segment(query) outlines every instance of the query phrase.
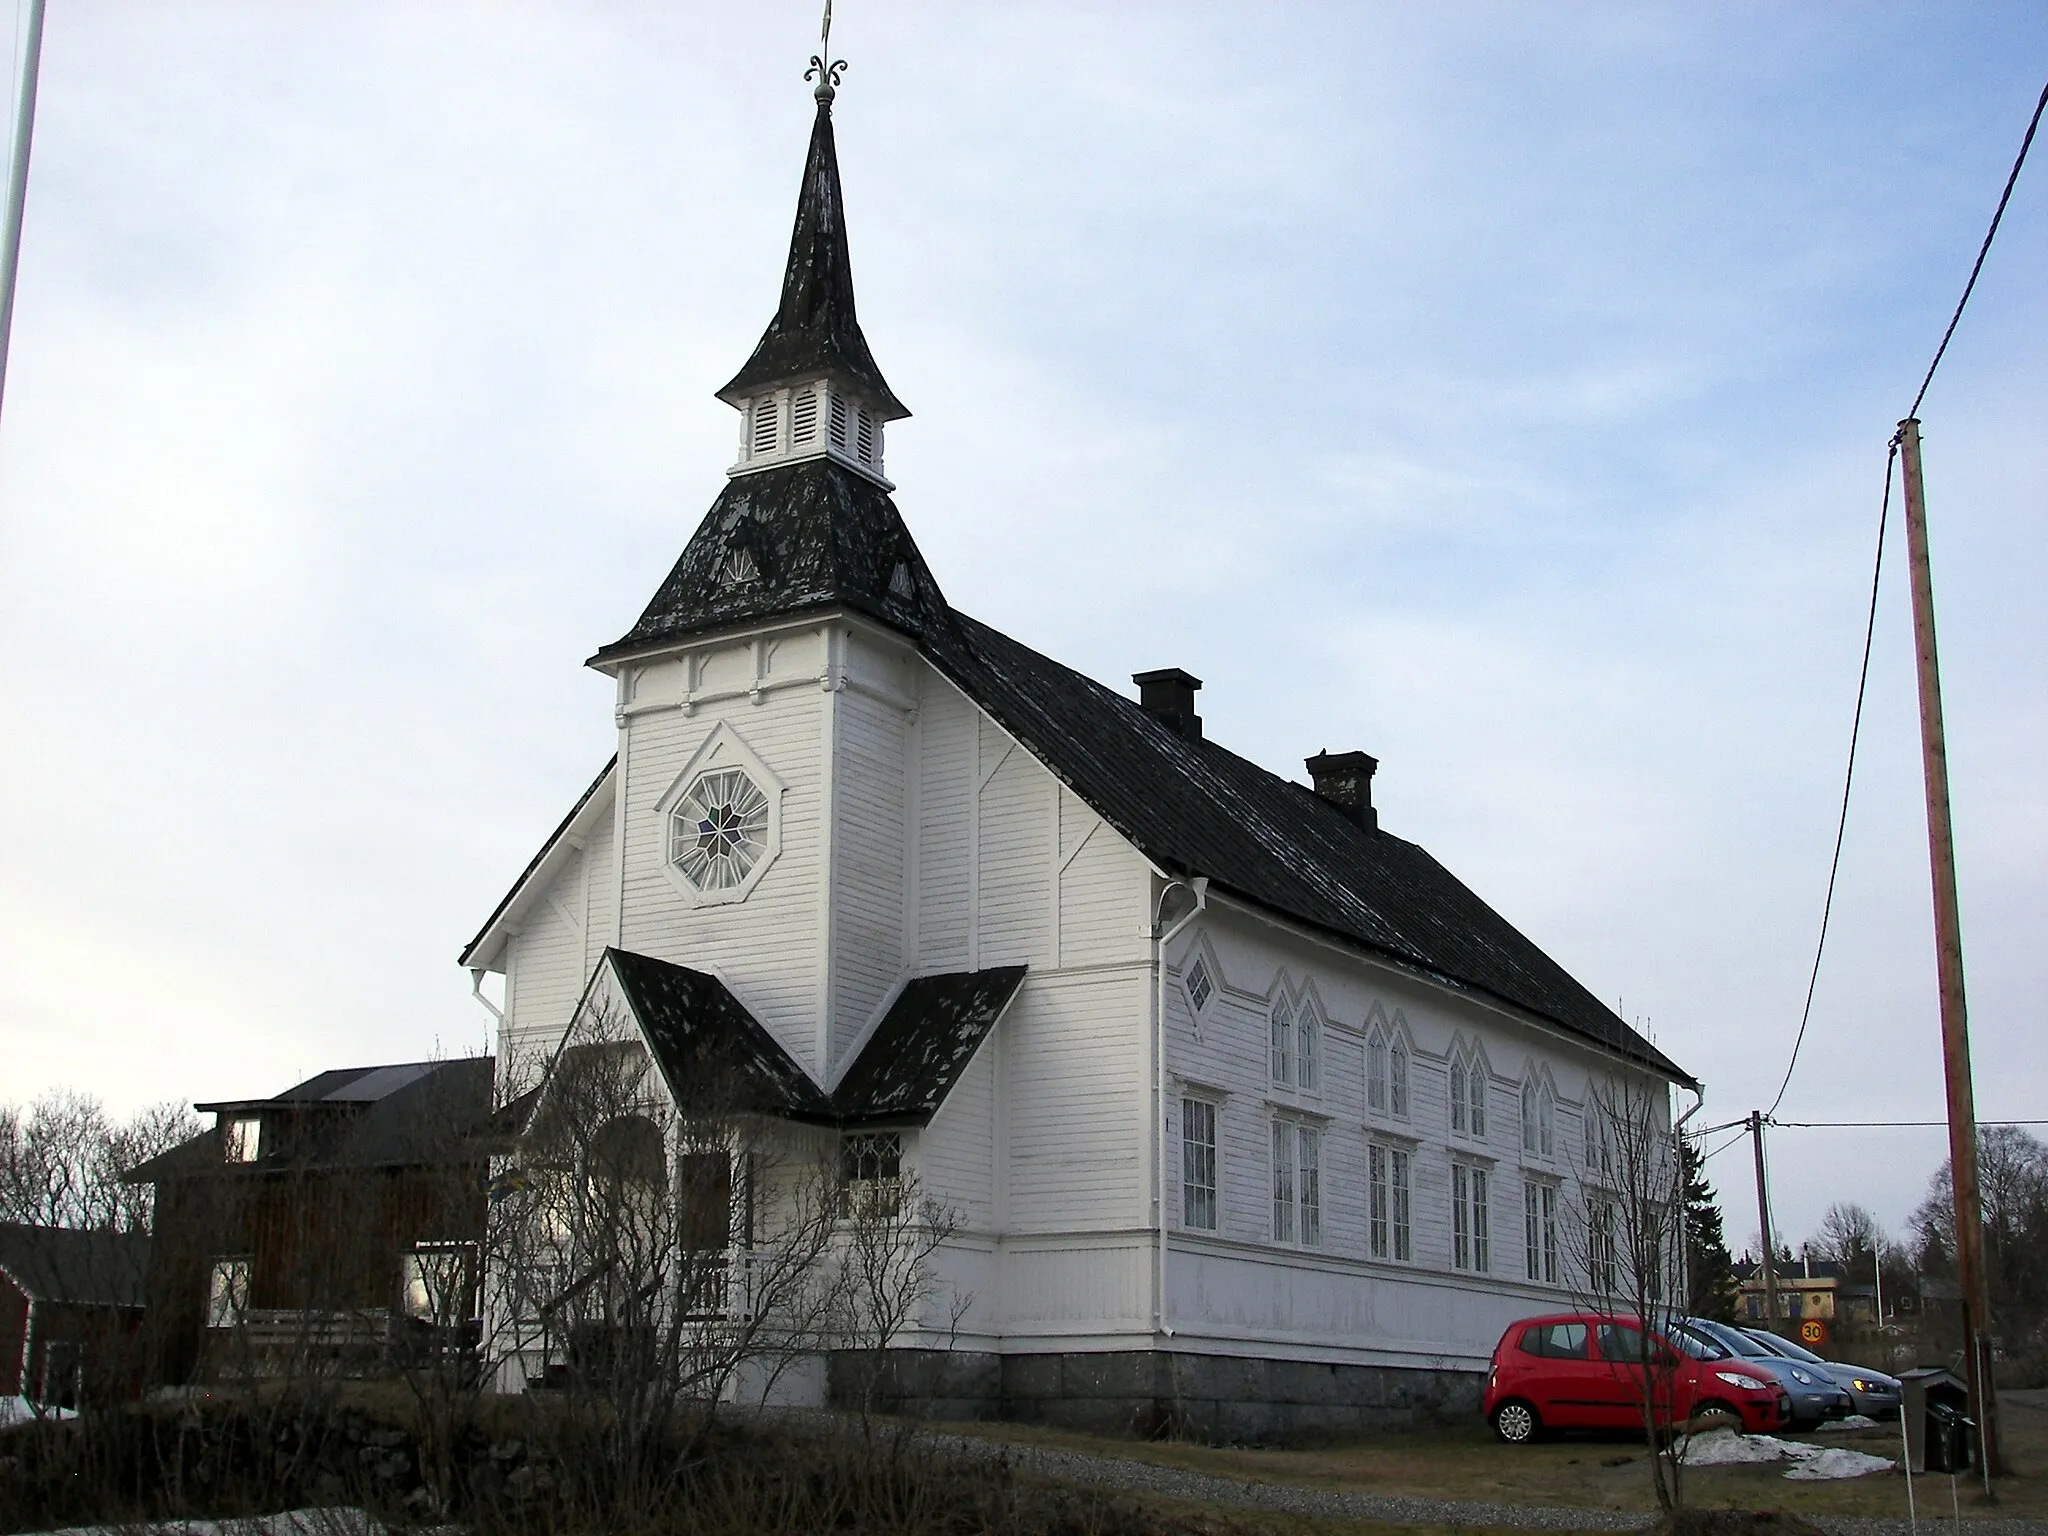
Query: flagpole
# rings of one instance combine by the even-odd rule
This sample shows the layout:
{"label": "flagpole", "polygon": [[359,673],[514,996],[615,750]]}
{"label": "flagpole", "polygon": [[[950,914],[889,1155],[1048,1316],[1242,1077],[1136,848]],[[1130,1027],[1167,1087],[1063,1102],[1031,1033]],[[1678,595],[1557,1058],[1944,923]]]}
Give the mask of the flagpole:
{"label": "flagpole", "polygon": [[12,143],[4,234],[0,239],[0,317],[0,403],[4,399],[36,103],[45,5],[45,0],[30,0],[28,28]]}

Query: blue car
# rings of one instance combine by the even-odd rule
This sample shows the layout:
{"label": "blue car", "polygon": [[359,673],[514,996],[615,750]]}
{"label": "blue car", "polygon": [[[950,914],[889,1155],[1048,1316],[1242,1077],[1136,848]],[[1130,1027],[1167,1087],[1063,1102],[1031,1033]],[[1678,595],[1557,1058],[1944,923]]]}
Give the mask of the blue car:
{"label": "blue car", "polygon": [[1684,1329],[1743,1358],[1746,1368],[1770,1374],[1783,1385],[1792,1402],[1791,1418],[1795,1427],[1810,1428],[1828,1420],[1846,1417],[1853,1409],[1852,1399],[1824,1368],[1780,1356],[1740,1328],[1697,1317],[1682,1320]]}
{"label": "blue car", "polygon": [[1851,1397],[1854,1411],[1874,1419],[1887,1419],[1899,1412],[1903,1387],[1897,1378],[1865,1367],[1828,1361],[1797,1344],[1761,1329],[1743,1329],[1746,1333],[1773,1353],[1827,1373]]}

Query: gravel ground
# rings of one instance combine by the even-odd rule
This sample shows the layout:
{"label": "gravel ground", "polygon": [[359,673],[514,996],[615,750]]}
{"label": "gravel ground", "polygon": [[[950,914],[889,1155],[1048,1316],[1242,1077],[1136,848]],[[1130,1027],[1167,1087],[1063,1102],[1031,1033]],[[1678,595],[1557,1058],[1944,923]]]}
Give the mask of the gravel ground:
{"label": "gravel ground", "polygon": [[[1632,1531],[1647,1528],[1656,1518],[1651,1512],[1441,1500],[1318,1489],[1214,1475],[1113,1456],[1017,1444],[1003,1446],[1018,1469],[1054,1480],[1217,1505],[1271,1510],[1304,1516],[1416,1524],[1543,1530]],[[1907,1520],[1809,1515],[1811,1523],[1838,1536],[1913,1536]],[[1969,1536],[2048,1536],[2048,1520],[1976,1518],[1965,1522]],[[998,1446],[980,1438],[945,1436],[943,1442],[965,1451],[992,1455]],[[1933,1536],[1950,1522],[1923,1518],[1920,1528]]]}

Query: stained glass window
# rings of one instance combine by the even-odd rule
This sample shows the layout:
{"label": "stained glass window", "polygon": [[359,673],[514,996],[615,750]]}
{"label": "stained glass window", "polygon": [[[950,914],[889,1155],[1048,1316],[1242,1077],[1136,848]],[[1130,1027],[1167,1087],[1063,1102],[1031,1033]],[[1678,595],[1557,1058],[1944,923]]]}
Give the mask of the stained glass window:
{"label": "stained glass window", "polygon": [[724,769],[705,773],[696,780],[670,814],[670,860],[691,885],[702,891],[729,890],[741,884],[766,853],[770,806],[767,797],[741,769]]}

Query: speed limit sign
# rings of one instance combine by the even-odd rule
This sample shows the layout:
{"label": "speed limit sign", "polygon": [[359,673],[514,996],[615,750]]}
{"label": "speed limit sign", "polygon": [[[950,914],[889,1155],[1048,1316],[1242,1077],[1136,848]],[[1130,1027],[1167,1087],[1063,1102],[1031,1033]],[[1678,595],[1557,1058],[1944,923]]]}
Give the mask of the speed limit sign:
{"label": "speed limit sign", "polygon": [[1825,1342],[1825,1326],[1821,1320],[1809,1318],[1801,1322],[1798,1330],[1801,1342],[1809,1346],[1816,1346]]}

